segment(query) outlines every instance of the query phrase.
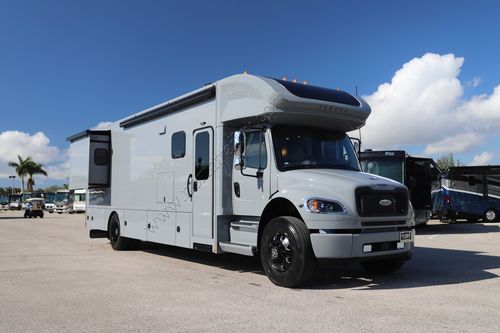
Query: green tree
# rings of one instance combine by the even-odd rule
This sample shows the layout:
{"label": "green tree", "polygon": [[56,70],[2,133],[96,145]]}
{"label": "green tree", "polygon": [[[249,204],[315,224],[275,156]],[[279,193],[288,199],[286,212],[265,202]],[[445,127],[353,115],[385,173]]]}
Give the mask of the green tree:
{"label": "green tree", "polygon": [[455,159],[452,152],[448,154],[441,157],[436,160],[436,163],[442,171],[446,171],[449,167],[457,166],[461,166],[462,164],[460,161]]}
{"label": "green tree", "polygon": [[28,169],[31,164],[34,163],[31,158],[32,157],[28,157],[25,159],[18,155],[18,162],[8,162],[9,166],[14,168],[16,173],[20,177],[22,185],[22,192],[24,192],[24,177],[29,174],[28,173]]}
{"label": "green tree", "polygon": [[28,163],[27,170],[27,174],[29,175],[28,184],[27,183],[29,192],[33,192],[33,187],[35,184],[33,177],[33,175],[37,174],[41,174],[47,176],[47,172],[44,169],[42,164],[37,163],[33,161],[30,162],[32,163]]}

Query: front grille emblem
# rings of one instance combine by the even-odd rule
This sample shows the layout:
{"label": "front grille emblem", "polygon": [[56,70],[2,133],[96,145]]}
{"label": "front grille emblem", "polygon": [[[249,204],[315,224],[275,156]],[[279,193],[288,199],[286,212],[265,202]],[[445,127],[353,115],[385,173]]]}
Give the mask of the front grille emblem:
{"label": "front grille emblem", "polygon": [[386,207],[390,206],[391,204],[392,206],[392,200],[388,199],[383,199],[379,201],[379,205]]}

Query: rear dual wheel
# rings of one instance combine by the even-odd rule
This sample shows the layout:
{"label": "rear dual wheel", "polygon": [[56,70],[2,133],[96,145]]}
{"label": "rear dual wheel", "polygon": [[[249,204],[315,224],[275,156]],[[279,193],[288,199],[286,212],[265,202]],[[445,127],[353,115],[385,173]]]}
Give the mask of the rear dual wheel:
{"label": "rear dual wheel", "polygon": [[108,227],[108,238],[110,241],[111,245],[114,250],[129,250],[134,248],[139,245],[140,241],[133,239],[128,238],[121,236],[120,222],[117,214],[113,214],[110,219]]}
{"label": "rear dual wheel", "polygon": [[310,239],[309,231],[303,221],[297,218],[289,216],[285,216],[272,219],[264,229],[260,245],[260,256],[264,271],[268,277],[274,284],[285,287],[297,287],[307,282],[311,277],[315,267],[315,260]]}

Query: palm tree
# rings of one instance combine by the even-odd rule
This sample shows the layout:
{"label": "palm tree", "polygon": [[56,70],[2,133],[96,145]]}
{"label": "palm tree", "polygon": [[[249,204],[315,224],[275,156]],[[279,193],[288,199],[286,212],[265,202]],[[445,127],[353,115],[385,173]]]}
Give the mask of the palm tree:
{"label": "palm tree", "polygon": [[26,157],[28,158],[24,159],[19,155],[18,156],[18,162],[8,162],[9,166],[14,168],[16,173],[20,177],[22,184],[22,192],[24,192],[24,178],[28,173],[28,169],[30,164],[34,163],[31,158],[32,157]]}
{"label": "palm tree", "polygon": [[35,184],[33,177],[34,174],[42,174],[46,176],[47,176],[47,172],[43,169],[43,165],[38,163],[33,162],[35,161],[30,161],[27,166],[27,174],[29,175],[28,184],[28,190],[29,192],[33,192],[33,187]]}

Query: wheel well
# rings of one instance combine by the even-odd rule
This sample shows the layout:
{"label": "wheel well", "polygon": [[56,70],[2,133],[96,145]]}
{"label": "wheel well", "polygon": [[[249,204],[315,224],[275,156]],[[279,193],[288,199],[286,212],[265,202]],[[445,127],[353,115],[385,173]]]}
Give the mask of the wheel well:
{"label": "wheel well", "polygon": [[260,219],[258,233],[258,249],[260,249],[260,242],[261,236],[266,225],[273,219],[280,216],[292,216],[297,218],[303,220],[300,214],[294,205],[288,200],[284,198],[276,198],[268,203],[263,212]]}

